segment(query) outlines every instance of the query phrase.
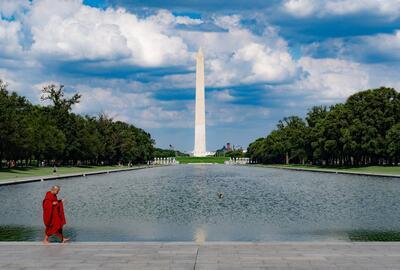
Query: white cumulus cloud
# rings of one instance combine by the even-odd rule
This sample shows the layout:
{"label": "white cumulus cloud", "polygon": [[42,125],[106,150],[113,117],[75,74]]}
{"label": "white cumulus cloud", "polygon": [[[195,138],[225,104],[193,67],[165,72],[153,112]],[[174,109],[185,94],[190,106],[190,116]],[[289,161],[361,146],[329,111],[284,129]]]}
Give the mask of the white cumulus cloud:
{"label": "white cumulus cloud", "polygon": [[6,17],[7,18],[11,17],[16,14],[18,14],[29,8],[30,4],[30,0],[1,0],[0,3],[0,16]]}
{"label": "white cumulus cloud", "polygon": [[329,58],[322,59],[318,59],[307,57],[302,57],[298,62],[307,75],[296,83],[291,86],[292,90],[304,92],[320,102],[330,102],[339,100],[345,98],[354,93],[360,90],[367,89],[370,84],[370,76],[363,66],[357,63],[349,61]]}
{"label": "white cumulus cloud", "polygon": [[110,60],[124,58],[126,62],[140,66],[158,66],[179,64],[186,60],[188,54],[186,45],[179,37],[170,35],[164,25],[158,24],[156,20],[152,17],[142,19],[122,9],[110,9],[103,10],[83,5],[81,0],[72,0],[68,1],[58,0],[35,0],[30,11],[30,21],[33,37],[32,51],[39,54],[54,55],[67,60]]}
{"label": "white cumulus cloud", "polygon": [[317,4],[315,0],[289,0],[284,3],[284,7],[286,11],[297,17],[303,17],[308,16],[314,13],[317,8]]}
{"label": "white cumulus cloud", "polygon": [[17,53],[18,54],[22,52],[22,46],[20,45],[19,36],[18,36],[21,29],[21,24],[17,21],[11,21],[1,20],[1,17],[0,19],[0,55],[11,57],[11,56],[15,57]]}
{"label": "white cumulus cloud", "polygon": [[398,18],[400,15],[400,0],[325,0],[286,0],[283,4],[284,10],[297,17],[306,17],[311,15],[315,15],[321,17],[328,16],[343,15],[354,14],[362,12],[366,12],[382,16],[387,16],[391,19]]}
{"label": "white cumulus cloud", "polygon": [[299,71],[296,63],[290,54],[286,41],[280,37],[278,31],[272,27],[267,27],[261,35],[256,35],[246,28],[240,23],[240,16],[236,15],[224,16],[214,18],[215,23],[227,30],[224,32],[184,32],[180,34],[187,43],[196,48],[202,47],[205,55],[206,63],[206,86],[214,86],[221,87],[242,84],[265,83],[276,83],[289,81],[294,79]]}
{"label": "white cumulus cloud", "polygon": [[236,99],[235,98],[233,95],[232,95],[230,90],[228,89],[224,89],[226,90],[218,91],[217,91],[212,94],[212,98],[213,98],[218,102],[230,102]]}

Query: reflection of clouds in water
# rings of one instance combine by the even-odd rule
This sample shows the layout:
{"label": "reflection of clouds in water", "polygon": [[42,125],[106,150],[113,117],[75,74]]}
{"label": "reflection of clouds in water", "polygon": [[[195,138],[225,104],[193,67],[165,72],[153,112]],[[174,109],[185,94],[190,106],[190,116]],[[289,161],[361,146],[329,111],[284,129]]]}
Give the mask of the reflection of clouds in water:
{"label": "reflection of clouds in water", "polygon": [[204,228],[198,227],[200,228],[196,228],[195,234],[194,237],[194,241],[199,244],[201,244],[205,242],[207,234]]}
{"label": "reflection of clouds in water", "polygon": [[[393,179],[380,180],[382,178],[303,172],[295,172],[272,169],[219,165],[180,165],[103,175],[92,176],[47,182],[39,182],[10,186],[0,186],[0,235],[28,240],[43,238],[42,201],[45,193],[52,184],[62,185],[59,198],[67,197],[69,202],[65,206],[67,220],[66,233],[77,241],[197,241],[274,241],[343,239],[343,232],[358,230],[385,230],[400,231],[400,182]],[[32,233],[18,230],[3,230],[1,226],[17,226],[38,229]],[[217,192],[223,193],[224,199],[218,199]]]}

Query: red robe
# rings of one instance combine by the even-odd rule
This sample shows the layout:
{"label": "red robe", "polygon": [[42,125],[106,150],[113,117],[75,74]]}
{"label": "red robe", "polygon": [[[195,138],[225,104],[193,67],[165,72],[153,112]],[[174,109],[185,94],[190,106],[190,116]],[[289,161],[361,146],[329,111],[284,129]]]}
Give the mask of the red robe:
{"label": "red robe", "polygon": [[[43,208],[43,220],[46,227],[45,233],[48,236],[55,234],[62,237],[62,229],[66,222],[63,205],[62,201],[57,199],[57,196],[49,191],[48,190],[42,204]],[[57,202],[57,204],[53,205],[53,202]]]}

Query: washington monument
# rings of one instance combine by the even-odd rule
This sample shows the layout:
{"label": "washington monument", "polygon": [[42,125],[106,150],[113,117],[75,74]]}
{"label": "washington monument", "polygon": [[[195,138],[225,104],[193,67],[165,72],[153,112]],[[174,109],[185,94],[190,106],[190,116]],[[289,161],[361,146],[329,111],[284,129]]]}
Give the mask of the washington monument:
{"label": "washington monument", "polygon": [[204,74],[204,57],[201,47],[196,56],[196,92],[195,115],[195,142],[193,155],[196,157],[202,157],[206,156],[206,136],[205,113],[205,97]]}

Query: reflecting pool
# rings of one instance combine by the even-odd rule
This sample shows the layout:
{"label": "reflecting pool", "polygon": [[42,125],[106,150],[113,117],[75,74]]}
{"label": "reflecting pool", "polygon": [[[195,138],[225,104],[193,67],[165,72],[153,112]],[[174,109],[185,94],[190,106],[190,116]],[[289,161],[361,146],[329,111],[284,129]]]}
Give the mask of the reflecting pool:
{"label": "reflecting pool", "polygon": [[347,240],[357,232],[375,232],[400,231],[400,179],[292,171],[255,167],[219,165],[180,165],[45,182],[39,182],[8,186],[0,186],[0,240],[41,240],[43,232],[41,202],[46,191],[53,185],[57,184],[61,186],[60,198],[66,198],[65,208],[67,220],[66,234],[78,241],[282,241]]}

